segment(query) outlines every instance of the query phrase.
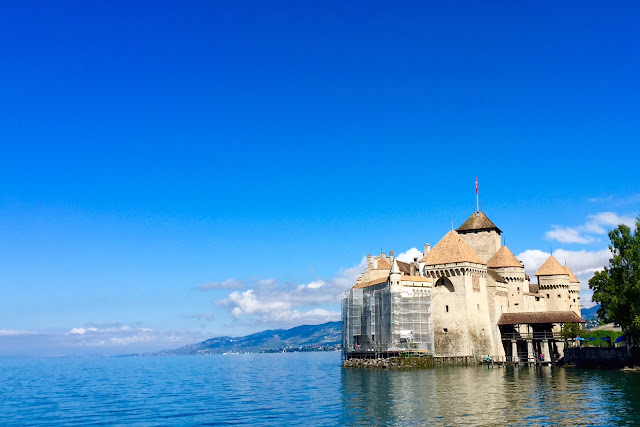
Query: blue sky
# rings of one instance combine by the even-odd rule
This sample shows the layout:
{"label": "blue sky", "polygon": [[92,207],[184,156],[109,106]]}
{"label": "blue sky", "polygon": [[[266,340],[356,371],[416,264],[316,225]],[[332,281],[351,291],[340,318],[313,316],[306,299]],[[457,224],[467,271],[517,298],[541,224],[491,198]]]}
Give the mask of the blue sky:
{"label": "blue sky", "polygon": [[394,6],[386,2],[139,2],[132,4],[107,2],[27,3],[3,4],[0,78],[3,83],[0,110],[0,354],[112,354],[174,347],[218,335],[241,335],[260,330],[337,319],[339,293],[353,283],[365,254],[393,250],[398,254],[436,241],[471,214],[475,200],[474,177],[478,175],[484,211],[503,230],[507,245],[532,271],[551,249],[586,282],[594,270],[607,264],[607,230],[640,214],[640,178],[635,166],[640,150],[640,27],[636,24],[640,6],[634,2],[599,3],[409,2]]}

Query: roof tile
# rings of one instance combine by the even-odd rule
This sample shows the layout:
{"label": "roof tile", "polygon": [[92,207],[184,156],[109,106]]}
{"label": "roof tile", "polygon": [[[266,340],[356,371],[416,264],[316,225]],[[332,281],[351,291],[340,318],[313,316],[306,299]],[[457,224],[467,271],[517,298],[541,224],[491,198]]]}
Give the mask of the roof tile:
{"label": "roof tile", "polygon": [[492,268],[509,267],[523,267],[522,263],[516,258],[506,245],[500,248],[489,260],[487,263],[487,266]]}
{"label": "roof tile", "polygon": [[487,265],[468,244],[463,240],[459,234],[452,230],[441,239],[429,253],[419,261],[424,262],[426,266],[453,263],[469,262],[483,265]]}
{"label": "roof tile", "polygon": [[482,212],[474,212],[461,226],[456,229],[457,232],[462,232],[486,230],[494,230],[501,234],[501,230]]}
{"label": "roof tile", "polygon": [[536,270],[535,276],[560,275],[566,275],[568,274],[565,270],[555,258],[551,254],[537,271]]}

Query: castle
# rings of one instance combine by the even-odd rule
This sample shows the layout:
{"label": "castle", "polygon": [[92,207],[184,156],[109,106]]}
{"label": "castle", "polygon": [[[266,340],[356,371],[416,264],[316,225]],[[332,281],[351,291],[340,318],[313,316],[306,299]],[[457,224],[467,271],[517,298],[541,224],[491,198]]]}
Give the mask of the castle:
{"label": "castle", "polygon": [[580,283],[568,266],[563,266],[551,255],[536,272],[537,283],[532,283],[523,265],[501,241],[501,231],[482,211],[475,211],[458,229],[449,231],[432,249],[426,244],[421,258],[405,263],[395,259],[393,252],[367,257],[367,269],[359,276],[354,287],[342,295],[343,349],[345,358],[368,357],[373,354],[407,351],[429,352],[436,356],[453,357],[492,357],[515,362],[536,360],[541,353],[547,362],[560,357],[564,354],[564,341],[560,336],[561,327],[567,322],[584,323],[580,316]]}

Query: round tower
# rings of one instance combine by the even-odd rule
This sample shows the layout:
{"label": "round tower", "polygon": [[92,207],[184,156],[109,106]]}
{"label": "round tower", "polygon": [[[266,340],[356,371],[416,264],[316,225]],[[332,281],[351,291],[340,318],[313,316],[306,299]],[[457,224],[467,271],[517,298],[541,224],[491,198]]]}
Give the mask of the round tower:
{"label": "round tower", "polygon": [[568,273],[570,285],[569,286],[569,309],[575,312],[581,318],[581,312],[580,289],[580,282],[571,270],[566,264],[563,269]]}
{"label": "round tower", "polygon": [[547,311],[569,311],[573,309],[569,307],[569,289],[570,285],[569,276],[567,272],[551,254],[549,257],[542,265],[535,274],[538,279],[539,289],[538,293],[542,296],[546,298],[547,306]]}

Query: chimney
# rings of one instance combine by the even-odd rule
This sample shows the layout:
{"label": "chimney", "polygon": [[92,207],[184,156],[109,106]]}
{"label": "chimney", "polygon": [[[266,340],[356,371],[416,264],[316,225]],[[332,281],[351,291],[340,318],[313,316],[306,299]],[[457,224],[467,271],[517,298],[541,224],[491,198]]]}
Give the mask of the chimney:
{"label": "chimney", "polygon": [[426,243],[424,246],[423,256],[426,256],[430,251],[430,244]]}
{"label": "chimney", "polygon": [[368,268],[371,264],[371,257],[373,257],[369,254],[367,254],[367,266]]}

